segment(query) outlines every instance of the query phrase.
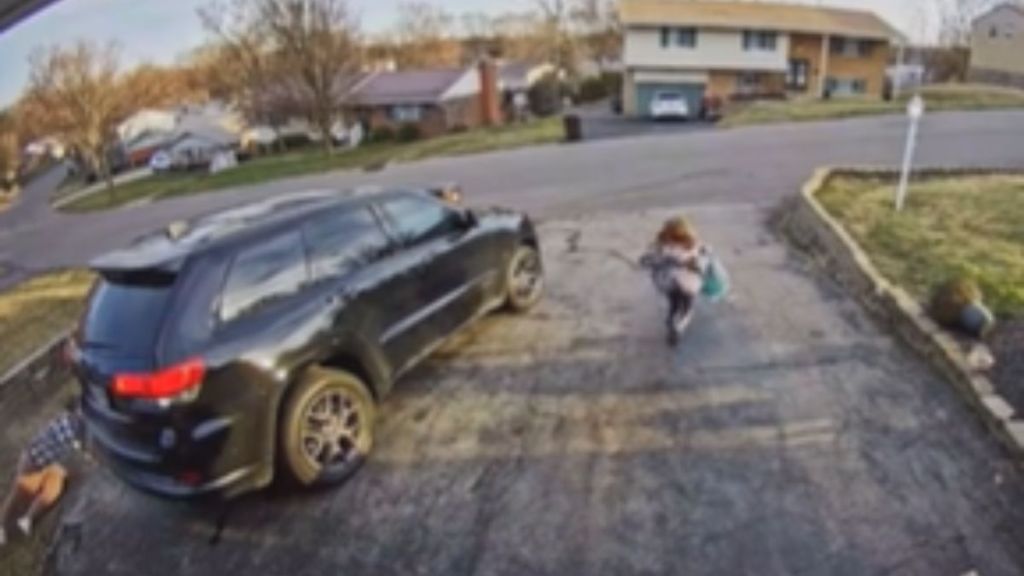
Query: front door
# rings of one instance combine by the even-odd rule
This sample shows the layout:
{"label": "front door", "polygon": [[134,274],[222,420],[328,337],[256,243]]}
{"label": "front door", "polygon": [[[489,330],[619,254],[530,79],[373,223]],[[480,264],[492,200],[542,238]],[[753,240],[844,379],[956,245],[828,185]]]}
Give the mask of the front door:
{"label": "front door", "polygon": [[436,199],[416,194],[402,194],[383,201],[381,208],[394,234],[403,245],[402,253],[394,257],[400,263],[395,266],[404,270],[409,284],[404,290],[415,303],[413,312],[389,327],[382,336],[383,348],[396,358],[396,368],[400,369],[415,361],[472,317],[483,304],[488,271],[482,268],[483,239],[468,228],[461,214]]}
{"label": "front door", "polygon": [[804,92],[808,89],[809,83],[810,65],[808,60],[804,59],[791,59],[789,62],[787,76],[787,89],[794,91]]}
{"label": "front door", "polygon": [[[412,282],[407,277],[407,267],[403,261],[404,256],[395,242],[386,233],[379,218],[368,205],[332,211],[306,224],[304,230],[308,246],[311,274],[325,305],[334,308],[330,329],[336,338],[358,338],[364,345],[378,345],[382,335],[418,309]],[[385,351],[386,359],[395,370],[394,362],[404,362],[402,340],[391,341],[391,352]]]}

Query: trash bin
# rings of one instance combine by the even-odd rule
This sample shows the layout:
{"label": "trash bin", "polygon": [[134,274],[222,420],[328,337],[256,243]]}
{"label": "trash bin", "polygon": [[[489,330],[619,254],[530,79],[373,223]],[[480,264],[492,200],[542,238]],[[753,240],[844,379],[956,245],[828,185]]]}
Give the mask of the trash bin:
{"label": "trash bin", "polygon": [[564,123],[565,137],[565,142],[578,142],[582,140],[582,131],[581,120],[579,116],[574,114],[566,114],[563,119]]}

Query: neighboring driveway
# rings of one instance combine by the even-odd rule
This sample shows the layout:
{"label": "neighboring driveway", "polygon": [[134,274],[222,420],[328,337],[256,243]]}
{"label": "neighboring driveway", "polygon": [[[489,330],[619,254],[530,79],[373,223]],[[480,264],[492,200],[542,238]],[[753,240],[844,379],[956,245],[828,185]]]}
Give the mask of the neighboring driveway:
{"label": "neighboring driveway", "polygon": [[953,575],[1016,576],[1024,572],[1024,478],[948,384],[871,321],[851,298],[814,276],[772,236],[764,223],[768,211],[753,204],[703,204],[685,209],[731,268],[735,289],[730,301],[701,307],[678,352],[664,345],[660,306],[646,277],[630,265],[670,211],[552,220],[541,229],[549,276],[549,296],[532,315],[490,317],[403,382],[381,408],[376,451],[365,468],[342,488],[301,495],[261,494],[235,504],[218,539],[212,513],[139,495],[102,473],[87,485],[81,532],[63,548],[60,573],[131,575],[475,574],[858,575]]}
{"label": "neighboring driveway", "polygon": [[[135,237],[171,222],[228,206],[286,192],[312,188],[345,187],[363,183],[393,184],[462,181],[471,202],[502,204],[524,209],[546,218],[603,211],[689,204],[742,202],[769,205],[794,194],[817,166],[830,163],[898,165],[903,148],[906,123],[897,116],[834,122],[760,127],[673,135],[622,138],[576,145],[546,146],[492,154],[434,160],[391,167],[379,173],[329,173],[234,190],[182,198],[103,213],[72,215],[24,209],[24,198],[0,216],[0,267],[12,267],[26,273],[61,266],[80,265],[104,251],[125,245]],[[918,156],[920,165],[1018,167],[1024,162],[1024,112],[941,113],[924,119]]]}
{"label": "neighboring driveway", "polygon": [[605,102],[580,108],[574,111],[581,119],[582,135],[585,141],[589,141],[636,136],[659,135],[675,135],[699,131],[714,130],[715,124],[699,121],[654,121],[647,118],[633,117],[612,113],[609,103]]}

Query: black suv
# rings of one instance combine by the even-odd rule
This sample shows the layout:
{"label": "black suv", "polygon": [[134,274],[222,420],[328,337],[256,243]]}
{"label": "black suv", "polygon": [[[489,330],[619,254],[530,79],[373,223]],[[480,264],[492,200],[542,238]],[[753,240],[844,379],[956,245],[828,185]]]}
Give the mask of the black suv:
{"label": "black suv", "polygon": [[167,496],[234,495],[270,484],[278,467],[304,486],[344,480],[364,461],[373,443],[375,407],[397,379],[461,327],[499,306],[522,312],[539,301],[544,283],[535,227],[525,215],[499,210],[475,212],[445,203],[427,189],[368,192],[319,192],[287,196],[176,224],[92,263],[100,278],[68,348],[70,362],[83,389],[82,404],[94,450],[121,478],[138,487]]}

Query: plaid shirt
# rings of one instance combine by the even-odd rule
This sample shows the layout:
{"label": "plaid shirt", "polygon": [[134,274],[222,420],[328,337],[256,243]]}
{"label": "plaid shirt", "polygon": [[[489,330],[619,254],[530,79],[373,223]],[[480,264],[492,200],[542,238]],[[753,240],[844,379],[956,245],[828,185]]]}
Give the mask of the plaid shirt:
{"label": "plaid shirt", "polygon": [[63,463],[81,447],[83,432],[83,427],[79,417],[66,412],[50,422],[47,427],[34,437],[24,452],[24,460],[29,471],[37,471],[56,463]]}

